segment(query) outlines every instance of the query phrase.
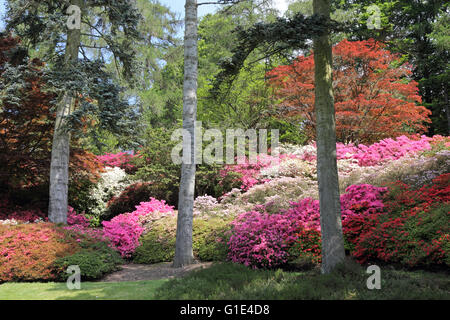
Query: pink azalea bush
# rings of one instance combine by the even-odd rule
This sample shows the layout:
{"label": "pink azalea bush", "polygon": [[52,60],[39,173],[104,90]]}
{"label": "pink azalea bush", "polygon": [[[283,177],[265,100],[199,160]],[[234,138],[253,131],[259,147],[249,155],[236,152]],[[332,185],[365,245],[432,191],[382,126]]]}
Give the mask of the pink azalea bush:
{"label": "pink azalea bush", "polygon": [[130,257],[131,255],[139,245],[139,238],[145,229],[144,224],[149,222],[149,220],[156,220],[168,215],[174,215],[173,207],[166,204],[165,201],[161,201],[151,198],[149,202],[141,202],[136,208],[135,212],[121,214],[108,221],[102,222],[104,229],[104,234],[114,248],[119,251],[122,257]]}
{"label": "pink azalea bush", "polygon": [[77,214],[73,208],[69,206],[68,208],[67,221],[68,226],[63,228],[81,236],[76,240],[79,242],[81,241],[81,237],[87,237],[99,241],[107,241],[109,240],[105,237],[102,229],[94,228],[90,227],[90,221],[87,217],[82,214]]}
{"label": "pink azalea bush", "polygon": [[236,263],[241,263],[247,266],[268,268],[283,264],[287,261],[289,244],[296,239],[296,234],[302,226],[301,222],[297,219],[294,212],[283,214],[270,214],[263,212],[255,211],[251,211],[239,215],[232,223],[232,233],[228,243],[229,252],[228,256],[230,260]]}
{"label": "pink azalea bush", "polygon": [[107,153],[103,155],[99,156],[97,156],[97,160],[101,162],[104,166],[111,167],[118,167],[125,170],[127,173],[131,173],[135,171],[135,166],[129,162],[134,158],[138,156],[134,155],[133,155],[126,152],[120,152],[118,153]]}
{"label": "pink azalea bush", "polygon": [[[291,208],[282,213],[270,214],[264,210],[264,206],[258,206],[256,211],[252,211],[241,214],[233,221],[231,235],[228,243],[229,249],[229,259],[234,262],[242,263],[248,266],[265,268],[277,266],[287,262],[289,258],[289,250],[302,230],[311,230],[320,231],[320,220],[319,201],[311,198],[306,198],[296,203],[291,203]],[[354,185],[347,188],[345,194],[341,195],[342,220],[355,215],[368,215],[381,212],[384,208],[382,197],[388,188],[381,188],[370,185]]]}
{"label": "pink azalea bush", "polygon": [[[349,144],[337,143],[337,159],[354,159],[358,161],[359,166],[373,166],[380,165],[391,160],[396,160],[408,155],[415,154],[421,151],[430,150],[432,141],[441,139],[443,137],[437,136],[430,138],[425,136],[417,137],[417,139],[409,138],[405,136],[400,136],[395,139],[389,138],[380,141],[369,146],[362,144],[357,145],[350,143]],[[304,146],[294,151],[299,158],[305,161],[314,161],[317,159],[316,144],[312,143],[312,145]]]}
{"label": "pink azalea bush", "polygon": [[231,172],[237,173],[241,175],[240,181],[241,183],[240,189],[246,191],[256,184],[262,184],[270,180],[259,177],[261,169],[269,167],[275,163],[277,163],[277,159],[269,155],[262,154],[257,156],[257,161],[253,164],[248,158],[241,161],[246,163],[240,163],[236,160],[237,164],[227,165],[221,170],[220,174],[223,179]]}

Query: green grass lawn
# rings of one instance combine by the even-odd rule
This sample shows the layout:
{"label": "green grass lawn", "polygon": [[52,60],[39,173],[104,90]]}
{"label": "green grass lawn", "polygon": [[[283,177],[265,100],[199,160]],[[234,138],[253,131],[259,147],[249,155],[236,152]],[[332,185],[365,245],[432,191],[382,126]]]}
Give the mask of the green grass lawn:
{"label": "green grass lawn", "polygon": [[81,282],[81,290],[68,290],[65,283],[8,283],[0,285],[0,300],[93,300],[138,300],[145,299],[147,300],[154,299],[156,289],[169,280],[154,280],[150,281],[124,282]]}
{"label": "green grass lawn", "polygon": [[341,267],[332,274],[328,275],[321,275],[317,271],[295,272],[288,272],[280,270],[252,270],[244,266],[228,263],[214,265],[210,268],[196,271],[181,279],[110,283],[102,282],[92,283],[82,283],[81,290],[68,291],[64,283],[9,283],[0,285],[0,299],[129,299],[250,299],[254,300],[275,299],[426,299],[450,299],[450,282],[449,275],[445,273],[434,273],[421,271],[381,270],[381,290],[369,290],[366,286],[366,281],[369,276],[362,267],[354,264],[348,264]]}

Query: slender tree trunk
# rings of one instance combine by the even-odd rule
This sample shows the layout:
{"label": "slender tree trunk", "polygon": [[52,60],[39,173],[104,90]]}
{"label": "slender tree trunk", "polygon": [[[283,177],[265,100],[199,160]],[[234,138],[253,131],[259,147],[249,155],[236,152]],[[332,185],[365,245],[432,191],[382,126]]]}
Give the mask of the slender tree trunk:
{"label": "slender tree trunk", "polygon": [[[315,86],[315,108],[317,123],[316,129],[317,133],[317,167],[319,188],[320,210],[322,241],[322,273],[329,273],[339,263],[344,260],[345,254],[342,227],[336,151],[336,141],[335,118],[334,99],[332,85],[332,47],[329,35],[325,34],[314,39]],[[314,14],[323,15],[330,19],[330,0],[313,0]]]}
{"label": "slender tree trunk", "polygon": [[184,51],[184,82],[183,105],[183,129],[189,132],[191,138],[189,142],[191,145],[190,163],[182,163],[179,197],[179,207],[177,223],[176,246],[175,250],[174,267],[181,267],[185,265],[192,264],[194,260],[192,246],[193,208],[194,199],[195,177],[196,166],[195,161],[195,126],[197,107],[197,72],[198,64],[197,41],[197,0],[186,0],[185,9],[185,28]]}
{"label": "slender tree trunk", "polygon": [[[65,122],[65,117],[71,113],[75,100],[67,92],[62,98],[57,108],[51,157],[50,179],[49,202],[49,221],[56,223],[67,223],[68,195],[69,161],[70,145],[70,133],[64,130]],[[65,54],[65,67],[77,60],[80,43],[80,36],[81,30],[78,29],[68,30],[67,36]],[[83,6],[83,0],[72,0],[70,4],[78,6],[81,10]]]}

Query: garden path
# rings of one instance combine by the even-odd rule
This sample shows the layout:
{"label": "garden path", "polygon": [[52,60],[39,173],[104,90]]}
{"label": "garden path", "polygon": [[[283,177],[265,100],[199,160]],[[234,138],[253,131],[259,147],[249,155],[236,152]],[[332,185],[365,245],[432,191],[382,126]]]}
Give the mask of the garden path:
{"label": "garden path", "polygon": [[182,277],[195,270],[207,268],[211,266],[212,262],[201,263],[197,263],[180,268],[172,268],[172,262],[165,262],[161,263],[148,265],[144,264],[134,264],[132,263],[123,265],[122,270],[109,274],[101,282],[110,282],[135,281],[165,279],[169,279],[178,277]]}

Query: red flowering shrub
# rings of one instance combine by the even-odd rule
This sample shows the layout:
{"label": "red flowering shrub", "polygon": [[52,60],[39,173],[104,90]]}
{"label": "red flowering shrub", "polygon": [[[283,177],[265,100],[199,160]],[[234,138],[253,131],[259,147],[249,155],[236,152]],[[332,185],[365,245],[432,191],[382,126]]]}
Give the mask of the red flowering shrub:
{"label": "red flowering shrub", "polygon": [[432,185],[423,186],[420,190],[413,190],[407,185],[398,182],[390,187],[390,191],[385,201],[387,213],[368,216],[355,216],[343,221],[344,233],[354,257],[361,263],[381,261],[388,263],[396,263],[411,267],[434,265],[450,265],[449,254],[450,224],[450,186],[449,182],[450,174],[445,174],[434,179]]}
{"label": "red flowering shrub", "polygon": [[303,261],[309,261],[315,264],[321,264],[321,235],[320,231],[313,229],[308,229],[304,228],[299,231],[296,236],[297,238],[289,252],[291,260],[302,258]]}
{"label": "red flowering shrub", "polygon": [[50,223],[33,223],[31,224],[7,225],[0,225],[0,282],[9,281],[55,280],[57,277],[53,270],[54,263],[57,259],[74,253],[81,249],[76,239],[62,228]]}

